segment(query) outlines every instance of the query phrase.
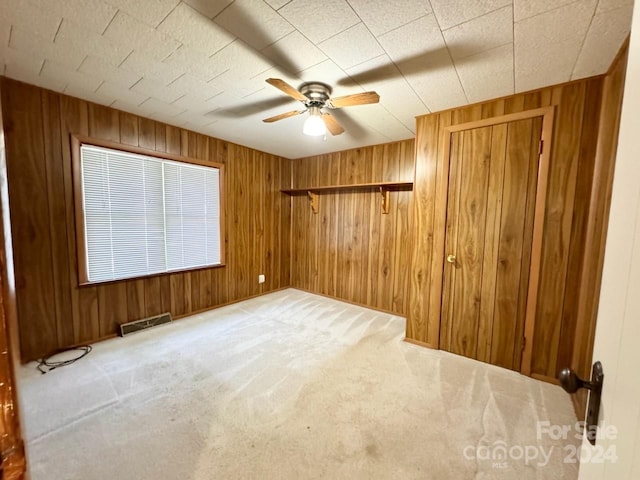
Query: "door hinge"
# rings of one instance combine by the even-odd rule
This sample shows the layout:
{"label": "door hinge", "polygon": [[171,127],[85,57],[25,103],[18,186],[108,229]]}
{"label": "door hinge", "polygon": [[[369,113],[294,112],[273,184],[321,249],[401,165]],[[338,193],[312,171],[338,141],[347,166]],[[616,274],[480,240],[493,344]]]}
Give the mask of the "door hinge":
{"label": "door hinge", "polygon": [[545,141],[541,140],[539,142],[539,150],[538,154],[541,155],[542,155],[544,146],[544,142]]}

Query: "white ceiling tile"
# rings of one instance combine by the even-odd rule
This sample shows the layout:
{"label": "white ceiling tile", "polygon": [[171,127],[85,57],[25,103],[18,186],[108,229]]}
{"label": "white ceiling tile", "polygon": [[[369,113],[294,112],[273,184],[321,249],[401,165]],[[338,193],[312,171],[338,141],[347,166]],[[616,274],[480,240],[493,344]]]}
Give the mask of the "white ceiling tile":
{"label": "white ceiling tile", "polygon": [[178,106],[170,104],[152,97],[148,99],[139,105],[140,109],[148,115],[158,114],[167,115],[172,117],[181,113],[185,110]]}
{"label": "white ceiling tile", "polygon": [[350,69],[346,72],[366,90],[376,91],[380,96],[380,103],[410,130],[415,132],[415,117],[424,114],[427,109],[425,105],[413,90],[387,55],[383,55]]}
{"label": "white ceiling tile", "polygon": [[260,50],[282,38],[294,30],[293,26],[262,0],[236,0],[214,19],[216,23],[254,48]]}
{"label": "white ceiling tile", "polygon": [[174,122],[178,125],[182,125],[186,128],[203,127],[210,124],[215,121],[215,120],[210,117],[203,114],[200,114],[193,112],[184,111],[184,112],[178,114],[173,117],[172,120]]}
{"label": "white ceiling tile", "polygon": [[80,87],[68,85],[67,86],[64,91],[64,93],[95,103],[107,106],[111,106],[116,99],[112,97],[100,94],[89,90],[85,90]]}
{"label": "white ceiling tile", "polygon": [[180,3],[162,22],[158,27],[159,30],[176,39],[185,45],[197,51],[199,51],[209,56],[218,51],[233,41],[234,37],[222,28],[217,25],[211,20],[202,15],[186,4]]}
{"label": "white ceiling tile", "polygon": [[[468,103],[467,99],[457,74],[448,57],[441,54],[431,57],[428,68],[421,73],[408,73],[407,80],[417,94],[422,100],[431,112],[439,111],[457,106],[464,105]],[[409,67],[410,72],[413,69]]]}
{"label": "white ceiling tile", "polygon": [[178,4],[181,0],[103,0],[108,3],[117,7],[121,10],[138,19],[154,27],[156,27]]}
{"label": "white ceiling tile", "polygon": [[544,86],[562,83],[570,80],[573,68],[581,47],[581,40],[575,37],[551,44],[537,45],[529,43],[525,44],[516,41],[515,48],[515,92],[522,92],[540,88]]}
{"label": "white ceiling tile", "polygon": [[165,85],[169,84],[185,73],[184,69],[174,67],[165,63],[157,61],[144,54],[135,51],[125,59],[120,66],[121,69],[134,73],[140,77],[146,77],[157,81]]}
{"label": "white ceiling tile", "polygon": [[45,89],[50,90],[61,93],[64,93],[67,85],[63,82],[47,77],[40,76],[34,81],[30,81],[26,79],[23,79],[16,77],[16,79],[23,81],[27,83],[30,83]]}
{"label": "white ceiling tile", "polygon": [[345,0],[328,0],[321,2],[314,0],[293,0],[285,6],[280,9],[279,13],[302,33],[313,42],[318,43],[358,23],[360,20],[349,5]]}
{"label": "white ceiling tile", "polygon": [[112,84],[108,82],[104,82],[95,92],[104,96],[116,98],[121,103],[131,105],[138,105],[145,101],[150,96],[143,93],[137,92],[121,86]]}
{"label": "white ceiling tile", "polygon": [[[217,109],[233,107],[243,103],[242,100],[228,92],[224,92],[209,100],[208,103],[212,103],[213,107],[210,111],[219,110]],[[178,101],[173,103],[178,103]]]}
{"label": "white ceiling tile", "polygon": [[271,7],[277,10],[289,3],[292,0],[265,0]]}
{"label": "white ceiling tile", "polygon": [[0,18],[4,23],[13,25],[49,41],[53,40],[62,19],[62,15],[53,15],[49,12],[40,8],[35,4],[27,0],[2,0],[0,3]]}
{"label": "white ceiling tile", "polygon": [[598,5],[596,10],[596,14],[604,13],[604,12],[617,9],[623,7],[633,7],[634,1],[632,0],[599,0]]}
{"label": "white ceiling tile", "polygon": [[271,68],[271,64],[267,60],[267,59],[240,40],[236,40],[224,48],[211,57],[211,63],[220,71],[225,72],[230,71],[234,73],[239,80],[252,77]]}
{"label": "white ceiling tile", "polygon": [[154,80],[144,78],[131,87],[132,91],[138,92],[147,96],[162,100],[170,104],[188,92],[179,86],[166,86]]}
{"label": "white ceiling tile", "polygon": [[123,111],[131,113],[138,115],[142,115],[142,112],[137,104],[132,104],[120,99],[116,99],[110,106],[111,107]]}
{"label": "white ceiling tile", "polygon": [[64,66],[58,65],[51,61],[46,60],[40,73],[41,76],[51,81],[63,83],[79,89],[93,92],[99,87],[102,82],[102,80],[98,77],[84,73],[71,70]]}
{"label": "white ceiling tile", "polygon": [[386,108],[380,104],[375,104],[371,105],[366,105],[355,108],[344,109],[339,113],[333,112],[339,121],[345,122],[339,115],[344,112],[348,115],[350,119],[357,123],[357,126],[353,125],[342,125],[348,133],[353,128],[361,127],[365,130],[373,129],[389,141],[392,139],[404,139],[411,138],[414,134],[405,125],[388,112]]}
{"label": "white ceiling tile", "polygon": [[187,92],[185,93],[200,97],[203,101],[209,99],[223,92],[210,83],[201,80],[188,74],[184,74],[169,85],[169,87],[177,89],[177,90]]}
{"label": "white ceiling tile", "polygon": [[399,28],[378,37],[379,42],[394,61],[424,55],[435,51],[446,50],[444,39],[434,15],[427,15]]}
{"label": "white ceiling tile", "polygon": [[597,0],[582,0],[570,4],[515,23],[515,27],[516,41],[528,41],[532,43],[536,41],[540,42],[540,45],[562,41],[574,37],[580,37],[584,38],[593,14]]}
{"label": "white ceiling tile", "polygon": [[207,82],[213,78],[221,74],[225,71],[222,67],[212,62],[211,57],[183,45],[162,62],[172,67],[175,70],[181,71],[183,73],[187,73]]}
{"label": "white ceiling tile", "polygon": [[629,5],[615,10],[606,10],[602,13],[595,16],[592,21],[584,44],[572,75],[572,79],[576,79],[604,73],[606,72],[629,32],[632,16],[633,6]]}
{"label": "white ceiling tile", "polygon": [[39,77],[39,73],[42,68],[44,62],[44,58],[36,54],[26,55],[23,52],[7,46],[3,46],[0,50],[0,63],[5,64],[5,72],[6,76],[29,83],[35,83]]}
{"label": "white ceiling tile", "polygon": [[174,105],[193,113],[202,114],[210,112],[219,108],[219,104],[215,101],[217,97],[209,98],[199,92],[189,92],[172,103]]}
{"label": "white ceiling tile", "polygon": [[415,20],[433,11],[428,1],[420,0],[389,0],[382,2],[373,2],[369,0],[349,0],[349,3],[374,35],[378,36]]}
{"label": "white ceiling tile", "polygon": [[145,23],[121,11],[119,11],[104,33],[103,36],[114,44],[120,45],[126,50],[134,50],[156,60],[163,60],[181,45],[178,41],[149,26]]}
{"label": "white ceiling tile", "polygon": [[78,68],[86,55],[80,48],[67,48],[66,46],[51,42],[18,27],[12,29],[10,45],[13,49],[19,50],[24,56],[33,55],[39,58],[46,58],[67,66],[74,70]]}
{"label": "white ceiling tile", "polygon": [[592,18],[596,0],[576,2],[565,6],[515,23],[515,91],[524,91],[570,80],[573,69]]}
{"label": "white ceiling tile", "polygon": [[443,34],[452,57],[454,61],[461,58],[498,47],[513,42],[513,35],[512,6],[507,6],[444,31]]}
{"label": "white ceiling tile", "polygon": [[[264,87],[243,98],[242,101],[236,101],[223,107],[220,103],[219,109],[216,113],[225,117],[239,118],[254,115],[258,115],[260,121],[265,118],[279,114],[287,111],[298,110],[303,110],[304,106],[298,101],[290,97],[279,94],[277,90],[265,82],[261,82]],[[218,103],[218,96],[211,101]]]}
{"label": "white ceiling tile", "polygon": [[512,4],[512,0],[458,0],[454,1],[450,0],[430,0],[434,12],[442,29],[447,29],[505,6]]}
{"label": "white ceiling tile", "polygon": [[456,105],[465,105],[467,101],[439,27],[433,15],[428,15],[379,37],[379,41],[430,111],[441,110]]}
{"label": "white ceiling tile", "polygon": [[[332,37],[318,45],[338,66],[345,69],[364,62],[383,54],[384,50],[363,23],[359,23],[354,26]],[[350,48],[345,48],[346,44]]]}
{"label": "white ceiling tile", "polygon": [[0,49],[5,48],[3,47],[8,47],[10,38],[11,30],[11,23],[4,23],[4,19],[0,19]]}
{"label": "white ceiling tile", "polygon": [[467,57],[456,62],[456,67],[462,84],[470,103],[476,103],[482,101],[514,94],[513,61],[513,44],[509,44]]}
{"label": "white ceiling tile", "polygon": [[514,21],[518,21],[567,5],[576,1],[577,0],[513,0],[514,16]]}
{"label": "white ceiling tile", "polygon": [[262,50],[263,54],[274,62],[290,71],[296,73],[319,63],[327,59],[326,55],[298,31],[294,30],[293,32]]}
{"label": "white ceiling tile", "polygon": [[[415,128],[415,116],[511,93],[515,89],[523,91],[601,72],[609,65],[628,29],[630,0],[390,0],[381,3],[368,0],[234,0],[0,0],[0,74],[22,81],[209,134],[286,157],[295,158],[410,137]],[[335,115],[347,130],[339,137],[313,138],[301,135],[305,114],[267,125],[262,118],[298,108],[302,105],[263,81],[268,77],[281,78],[296,88],[308,81],[323,81],[331,86],[335,97],[372,89],[381,95],[380,104],[334,110]],[[517,72],[513,71],[512,48],[515,53]],[[377,38],[384,54],[376,45],[371,35]],[[314,43],[323,42],[324,53]]]}
{"label": "white ceiling tile", "polygon": [[339,68],[331,59],[304,70],[299,74],[301,81],[298,83],[292,83],[293,86],[297,88],[303,83],[308,82],[321,82],[326,84],[333,88],[332,96],[337,97],[359,92],[363,91],[362,87],[354,83],[348,76],[344,70]]}
{"label": "white ceiling tile", "polygon": [[264,81],[267,77],[262,75],[252,78],[248,78],[238,77],[234,72],[230,70],[212,80],[211,84],[220,89],[238,98],[242,98],[263,89],[265,84]]}
{"label": "white ceiling tile", "polygon": [[[34,5],[40,11],[56,18],[63,17],[82,25],[86,28],[99,34],[103,33],[117,12],[117,8],[100,0],[26,0]],[[21,2],[26,4],[25,0]]]}
{"label": "white ceiling tile", "polygon": [[141,76],[142,76],[124,69],[120,68],[116,65],[110,64],[103,59],[93,55],[88,55],[84,60],[77,71],[100,78],[105,81],[128,88],[140,80]]}
{"label": "white ceiling tile", "polygon": [[205,16],[209,18],[213,18],[223,10],[230,4],[235,0],[183,0],[183,2],[189,5],[196,10]]}
{"label": "white ceiling tile", "polygon": [[91,54],[104,58],[111,63],[116,64],[120,64],[131,53],[132,48],[111,42],[110,40],[69,20],[64,19],[59,29],[55,39],[55,45],[64,51],[75,51],[86,55]]}

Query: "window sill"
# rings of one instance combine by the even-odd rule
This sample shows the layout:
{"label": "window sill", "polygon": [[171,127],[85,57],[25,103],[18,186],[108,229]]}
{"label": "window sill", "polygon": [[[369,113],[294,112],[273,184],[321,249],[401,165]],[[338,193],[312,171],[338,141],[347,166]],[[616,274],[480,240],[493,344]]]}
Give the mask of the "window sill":
{"label": "window sill", "polygon": [[92,287],[113,284],[122,282],[133,281],[151,278],[167,276],[174,274],[179,274],[191,272],[195,272],[226,267],[226,263],[219,264],[193,268],[191,268],[158,273],[141,276],[111,280],[88,282],[80,282],[78,287]]}

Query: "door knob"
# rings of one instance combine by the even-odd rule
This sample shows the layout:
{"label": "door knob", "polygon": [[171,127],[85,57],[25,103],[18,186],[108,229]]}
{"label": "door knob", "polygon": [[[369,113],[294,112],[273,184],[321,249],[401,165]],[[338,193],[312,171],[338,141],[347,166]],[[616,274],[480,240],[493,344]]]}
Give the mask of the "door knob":
{"label": "door knob", "polygon": [[446,257],[446,261],[449,263],[453,263],[452,264],[456,262],[456,256],[452,254],[450,254]]}
{"label": "door knob", "polygon": [[587,381],[580,378],[572,369],[568,368],[563,369],[558,375],[558,379],[564,390],[571,394],[577,392],[581,387],[590,390],[585,430],[587,438],[592,445],[595,445],[602,389],[604,378],[603,368],[601,362],[597,361],[592,368],[591,381]]}

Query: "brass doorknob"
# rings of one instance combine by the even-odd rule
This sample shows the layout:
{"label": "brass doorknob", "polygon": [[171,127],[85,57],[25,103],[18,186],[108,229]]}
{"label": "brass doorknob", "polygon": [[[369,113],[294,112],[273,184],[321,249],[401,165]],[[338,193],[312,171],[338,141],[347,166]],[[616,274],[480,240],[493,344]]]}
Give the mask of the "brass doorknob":
{"label": "brass doorknob", "polygon": [[452,254],[450,254],[446,257],[446,261],[449,263],[453,263],[452,264],[456,262],[456,256]]}

